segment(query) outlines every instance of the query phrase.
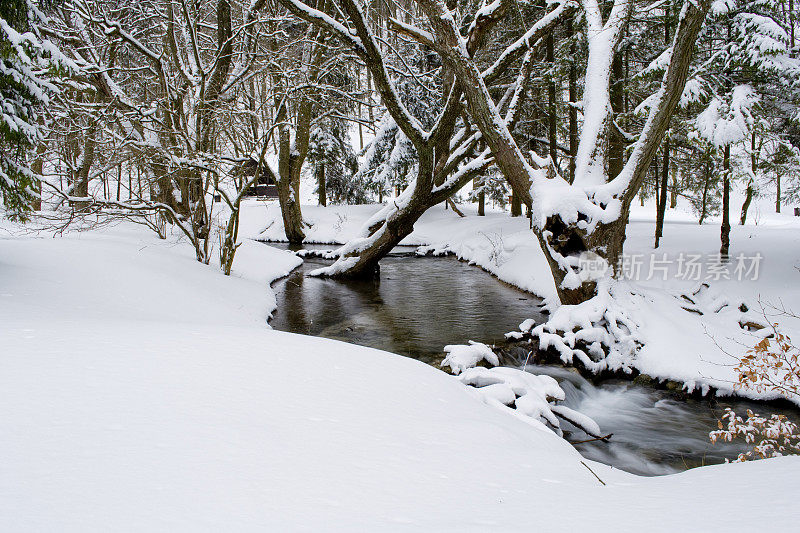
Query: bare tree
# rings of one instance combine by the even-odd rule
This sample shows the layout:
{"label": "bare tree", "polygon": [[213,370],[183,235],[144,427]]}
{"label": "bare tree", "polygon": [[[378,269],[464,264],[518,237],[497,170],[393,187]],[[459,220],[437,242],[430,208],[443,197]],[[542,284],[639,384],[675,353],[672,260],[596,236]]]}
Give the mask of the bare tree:
{"label": "bare tree", "polygon": [[[280,0],[294,15],[329,31],[351,47],[365,63],[384,105],[399,129],[413,145],[418,159],[415,179],[401,195],[374,216],[365,226],[358,237],[338,250],[339,260],[320,272],[326,275],[345,277],[370,275],[375,272],[379,260],[413,230],[413,225],[427,209],[445,200],[492,164],[498,155],[488,148],[475,155],[478,144],[486,135],[485,130],[476,131],[470,121],[460,120],[468,106],[472,115],[469,85],[473,80],[459,78],[458,67],[440,50],[441,46],[432,33],[396,18],[387,18],[387,29],[440,53],[443,61],[441,69],[443,105],[429,129],[424,128],[417,117],[410,113],[398,95],[395,81],[390,74],[380,42],[371,22],[355,0],[332,1],[328,12],[297,0]],[[499,124],[504,124],[506,129],[516,121],[535,50],[544,46],[545,36],[555,25],[573,14],[578,6],[566,0],[534,25],[499,57],[485,73],[478,73],[486,98],[486,104],[493,108]],[[484,44],[488,33],[505,15],[510,3],[504,2],[480,14],[469,28],[467,37],[462,39],[466,61],[475,66],[474,57]],[[513,64],[519,69],[503,90],[497,107],[489,94],[483,80],[490,84],[499,81]],[[423,2],[415,3],[424,10]]]}
{"label": "bare tree", "polygon": [[[121,5],[115,2],[76,0],[59,4],[43,33],[56,40],[80,69],[80,74],[65,80],[63,110],[87,117],[82,136],[84,147],[78,160],[68,168],[74,174],[67,189],[51,184],[56,195],[82,208],[124,210],[134,213],[160,216],[176,226],[193,244],[198,262],[209,262],[215,193],[226,197],[230,216],[238,217],[238,204],[249,183],[231,184],[226,172],[231,163],[219,138],[220,123],[241,94],[240,87],[256,73],[256,49],[260,28],[258,13],[266,2],[257,2],[245,7],[223,0],[210,3],[189,3],[172,0],[149,0]],[[89,171],[102,134],[107,159],[120,168],[123,162],[144,176],[146,185],[135,191],[129,186],[127,201],[113,200],[94,193],[88,183],[91,178]],[[66,147],[75,146],[77,129],[65,132]],[[233,247],[236,243],[222,238],[222,246]],[[234,248],[227,250],[232,262]]]}
{"label": "bare tree", "polygon": [[[372,263],[396,237],[410,232],[410,225],[428,205],[412,193],[426,189],[434,163],[430,155],[430,141],[439,141],[449,119],[463,105],[479,131],[472,136],[483,140],[517,196],[533,206],[534,230],[549,261],[562,304],[577,304],[595,296],[598,282],[581,269],[580,254],[591,251],[615,267],[621,254],[630,204],[640,189],[683,92],[695,42],[710,5],[710,0],[687,2],[682,9],[668,53],[668,66],[657,91],[648,101],[651,110],[643,129],[635,139],[631,154],[615,178],[608,175],[609,136],[615,133],[610,91],[613,58],[635,4],[626,0],[616,0],[606,16],[596,0],[583,0],[581,7],[586,20],[589,56],[584,77],[583,121],[576,158],[574,183],[560,177],[551,159],[524,155],[512,135],[510,125],[524,85],[532,48],[546,39],[554,24],[572,15],[579,7],[574,0],[559,1],[519,39],[501,51],[487,69],[481,69],[473,54],[488,32],[507,14],[513,0],[499,0],[470,15],[473,21],[464,34],[453,10],[441,0],[415,0],[427,19],[425,28],[391,20],[391,27],[437,52],[443,61],[443,68],[453,76],[453,89],[441,117],[431,131],[424,131],[399,101],[372,33],[354,0],[342,0],[335,4],[340,9],[326,13],[298,0],[279,0],[296,15],[338,34],[369,66],[385,106],[421,155],[416,183],[390,212],[384,229],[370,227],[361,240],[343,247],[341,260],[325,272],[334,275],[363,274],[365,263]],[[498,102],[493,98],[489,86],[500,73],[514,67],[518,71],[516,81]]]}

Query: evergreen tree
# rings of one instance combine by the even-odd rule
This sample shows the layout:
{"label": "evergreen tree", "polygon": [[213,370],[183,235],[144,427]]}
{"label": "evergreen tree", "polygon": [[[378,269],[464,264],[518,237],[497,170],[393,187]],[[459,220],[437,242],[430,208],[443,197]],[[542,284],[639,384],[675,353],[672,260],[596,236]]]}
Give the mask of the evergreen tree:
{"label": "evergreen tree", "polygon": [[53,69],[52,57],[55,53],[52,44],[40,38],[31,19],[42,16],[28,0],[0,0],[0,105],[2,112],[0,123],[0,190],[7,217],[24,220],[38,194],[37,178],[30,169],[28,159],[29,151],[42,141],[40,122],[41,107],[49,102],[48,94],[55,88],[46,80],[47,73]]}
{"label": "evergreen tree", "polygon": [[366,203],[368,199],[366,187],[363,181],[351,179],[357,168],[357,160],[350,143],[345,120],[330,119],[318,125],[312,130],[309,143],[308,160],[312,167],[317,183],[317,191],[320,205],[327,205],[328,200],[338,204]]}
{"label": "evergreen tree", "polygon": [[[775,163],[763,164],[764,156],[790,141],[788,134],[797,125],[797,107],[800,102],[800,61],[792,56],[790,37],[781,19],[782,14],[777,3],[766,0],[728,0],[716,3],[701,37],[706,52],[698,60],[693,79],[688,84],[682,99],[686,109],[697,118],[689,118],[689,135],[709,144],[708,150],[716,150],[724,175],[737,179],[747,186],[747,197],[751,199],[762,185],[775,182],[777,175],[787,174],[788,168]],[[745,200],[741,217],[745,219],[749,200]],[[697,159],[686,161],[691,165],[707,165]],[[785,158],[785,165],[790,164],[792,158]],[[758,176],[759,171],[768,175]]]}

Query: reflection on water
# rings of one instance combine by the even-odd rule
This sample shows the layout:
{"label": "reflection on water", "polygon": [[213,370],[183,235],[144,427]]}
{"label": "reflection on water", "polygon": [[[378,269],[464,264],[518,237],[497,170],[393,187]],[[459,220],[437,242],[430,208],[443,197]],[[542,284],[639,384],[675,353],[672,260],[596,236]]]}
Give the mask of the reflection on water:
{"label": "reflection on water", "polygon": [[415,257],[411,250],[398,249],[382,261],[379,280],[344,281],[307,277],[304,273],[331,263],[322,259],[306,258],[303,265],[286,278],[276,281],[273,285],[278,301],[278,308],[270,323],[275,329],[336,339],[406,355],[438,366],[443,356],[442,348],[447,344],[462,343],[473,340],[490,344],[503,341],[505,333],[516,329],[525,318],[538,317],[537,298],[498,281],[479,269],[450,257]]}
{"label": "reflection on water", "polygon": [[[412,248],[395,252],[381,262],[380,279],[368,281],[342,281],[305,277],[306,272],[331,262],[311,257],[289,276],[272,284],[278,299],[278,308],[270,324],[276,329],[337,339],[402,354],[438,366],[443,356],[442,349],[447,344],[462,344],[474,340],[489,344],[503,342],[503,333],[514,330],[526,318],[544,319],[538,312],[539,299],[502,283],[480,269],[448,257],[414,257]],[[645,475],[664,474],[734,458],[747,448],[741,442],[712,445],[707,437],[728,405],[744,416],[748,408],[762,414],[781,412],[800,423],[799,413],[744,401],[680,399],[671,393],[617,379],[594,385],[576,373],[560,367],[527,365],[530,372],[551,375],[560,381],[566,395],[566,405],[595,419],[605,433],[614,433],[610,443],[594,442],[575,445],[585,457],[628,471]],[[577,430],[567,437],[575,441],[589,438]]]}

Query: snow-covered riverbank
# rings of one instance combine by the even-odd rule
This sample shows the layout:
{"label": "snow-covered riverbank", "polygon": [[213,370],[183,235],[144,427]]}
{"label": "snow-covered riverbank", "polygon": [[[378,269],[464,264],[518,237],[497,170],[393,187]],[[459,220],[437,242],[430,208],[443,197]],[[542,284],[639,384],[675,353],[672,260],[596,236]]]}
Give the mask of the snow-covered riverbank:
{"label": "snow-covered riverbank", "polygon": [[[800,517],[795,504],[800,458],[789,458],[703,468],[663,478],[641,478],[583,459],[564,440],[495,409],[451,376],[416,361],[372,349],[269,330],[264,321],[275,300],[266,282],[288,271],[298,261],[292,254],[246,244],[237,255],[237,277],[224,278],[215,267],[196,264],[187,245],[155,240],[145,229],[125,225],[56,239],[2,234],[0,241],[0,458],[0,529],[12,531],[241,530],[566,531],[588,528],[598,531],[740,531],[761,527],[768,515],[771,528],[789,531]],[[729,503],[740,500],[747,491],[748,513],[730,513]]]}
{"label": "snow-covered riverbank", "polygon": [[[689,391],[711,387],[726,394],[732,391],[736,377],[731,356],[756,343],[759,339],[741,327],[740,323],[767,321],[760,311],[760,303],[791,306],[800,301],[799,273],[800,219],[787,215],[764,216],[758,225],[734,226],[732,233],[732,262],[719,274],[714,269],[718,261],[715,255],[719,248],[719,226],[713,222],[699,227],[692,215],[680,209],[668,211],[661,247],[653,251],[653,208],[649,206],[632,212],[625,249],[629,261],[639,272],[638,279],[627,282],[636,295],[628,302],[640,324],[645,346],[628,364],[631,368],[658,379],[682,382]],[[477,217],[472,206],[464,206],[468,217],[462,218],[440,206],[426,213],[417,224],[414,231],[402,244],[421,246],[420,251],[434,253],[451,253],[492,273],[502,280],[545,298],[553,297],[555,289],[546,261],[526,218],[511,218],[506,211],[487,211],[486,217]],[[373,206],[304,206],[304,217],[311,225],[306,231],[309,242],[342,243],[357,233],[363,223],[377,208]],[[280,240],[284,237],[278,206],[252,203],[245,214],[247,232],[256,239]],[[779,320],[787,333],[800,336],[800,321],[783,318]],[[687,272],[687,264],[694,257],[697,272]],[[736,271],[740,256],[744,270]],[[753,393],[743,392],[748,397],[764,397]]]}

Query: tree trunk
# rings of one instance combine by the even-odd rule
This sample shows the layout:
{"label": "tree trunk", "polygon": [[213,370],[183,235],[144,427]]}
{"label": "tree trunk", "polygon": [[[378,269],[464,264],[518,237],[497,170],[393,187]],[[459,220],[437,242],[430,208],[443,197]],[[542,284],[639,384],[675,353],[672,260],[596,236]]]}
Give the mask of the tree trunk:
{"label": "tree trunk", "polygon": [[758,156],[757,151],[756,134],[753,130],[751,138],[751,172],[752,176],[748,183],[746,194],[746,197],[741,210],[740,225],[744,225],[746,221],[747,213],[753,197],[754,193],[753,179],[756,175]]}
{"label": "tree trunk", "polygon": [[[622,57],[621,53],[615,53],[613,58],[610,96],[613,113],[612,120],[614,120],[622,114],[624,106],[624,73]],[[610,135],[608,150],[608,179],[612,179],[619,175],[624,165],[625,140],[617,128],[612,125]]]}
{"label": "tree trunk", "polygon": [[553,32],[550,32],[546,39],[546,58],[548,65],[548,133],[549,155],[553,164],[558,166],[557,149],[557,126],[556,103],[556,89],[553,71],[554,67],[554,41]]}
{"label": "tree trunk", "polygon": [[37,148],[37,156],[31,165],[31,170],[36,177],[37,196],[33,198],[32,207],[34,211],[41,211],[42,205],[42,197],[41,199],[42,191],[41,178],[43,171],[43,155],[45,147],[45,144],[40,144]]}
{"label": "tree trunk", "polygon": [[[485,191],[481,184],[481,188],[477,195],[478,209],[478,216],[485,216]],[[477,177],[473,182],[473,188],[479,180]]]}
{"label": "tree trunk", "polygon": [[[73,196],[84,198],[89,196],[89,175],[91,167],[94,163],[96,142],[94,137],[96,130],[96,121],[91,121],[85,135],[82,157],[80,166],[76,171],[74,177],[74,183]],[[72,207],[79,211],[88,208],[90,201],[76,201],[71,203]]]}
{"label": "tree trunk", "polygon": [[519,197],[516,193],[513,193],[511,197],[511,217],[518,217],[522,215],[522,203]]}
{"label": "tree trunk", "polygon": [[663,234],[663,229],[667,200],[667,193],[669,169],[669,154],[670,144],[668,136],[665,140],[663,149],[664,155],[660,189],[660,194],[657,200],[657,211],[655,235],[655,248],[659,248],[660,240]]}
{"label": "tree trunk", "polygon": [[[276,180],[279,202],[281,208],[285,234],[288,241],[295,244],[302,243],[305,237],[299,195],[299,186],[302,167],[307,153],[311,118],[311,103],[304,100],[298,103],[294,142],[292,142],[290,128],[284,124],[279,129],[278,175]],[[275,119],[279,122],[285,121],[288,114],[287,103],[282,99]]]}
{"label": "tree trunk", "polygon": [[790,44],[792,51],[792,57],[795,57],[795,21],[794,4],[794,0],[789,0],[789,15],[790,37]]}
{"label": "tree trunk", "polygon": [[776,213],[781,213],[781,176],[779,172],[776,177],[776,184],[777,188],[776,199]]}
{"label": "tree trunk", "polygon": [[674,164],[671,168],[671,177],[672,189],[670,192],[670,209],[675,209],[677,206],[678,191],[679,187],[678,172]]}
{"label": "tree trunk", "polygon": [[325,162],[321,162],[317,165],[316,172],[317,170],[318,191],[319,205],[323,206],[327,206],[326,189]]}
{"label": "tree trunk", "polygon": [[659,177],[659,167],[657,161],[654,161],[652,166],[653,172],[654,196],[656,212],[656,216],[658,216],[658,211],[660,199],[660,193],[661,189],[660,184],[661,181]]}
{"label": "tree trunk", "polygon": [[[578,147],[578,135],[577,110],[574,104],[577,102],[577,69],[575,64],[577,51],[577,47],[574,40],[570,45],[569,83],[569,97],[570,101],[569,112],[569,148],[570,152],[569,165],[569,182],[573,183],[575,178],[576,158]],[[574,36],[573,19],[569,18],[567,22],[567,32],[570,38]]]}
{"label": "tree trunk", "polygon": [[749,207],[751,203],[754,193],[754,189],[751,183],[747,188],[745,201],[743,203],[741,211],[740,221],[740,225],[745,225]]}
{"label": "tree trunk", "polygon": [[303,230],[302,214],[293,181],[296,175],[299,181],[299,171],[295,170],[296,165],[294,162],[296,156],[290,156],[290,161],[284,170],[277,181],[277,187],[279,203],[281,208],[284,229],[287,240],[291,243],[297,244],[302,243],[305,237]]}
{"label": "tree trunk", "polygon": [[335,276],[341,278],[363,278],[376,277],[379,273],[379,261],[383,258],[404,238],[413,232],[414,224],[428,207],[421,208],[414,206],[409,206],[397,212],[397,213],[385,222],[385,228],[375,242],[365,250],[359,253],[356,264]]}
{"label": "tree trunk", "polygon": [[702,225],[707,215],[708,195],[711,179],[711,170],[710,163],[706,162],[704,169],[705,169],[704,176],[704,186],[702,194],[700,214],[699,221],[698,220],[699,225]]}
{"label": "tree trunk", "polygon": [[722,212],[721,237],[721,243],[720,252],[721,256],[726,257],[729,255],[730,240],[730,229],[731,229],[729,216],[730,200],[730,145],[726,145],[724,150],[723,169],[723,189]]}

